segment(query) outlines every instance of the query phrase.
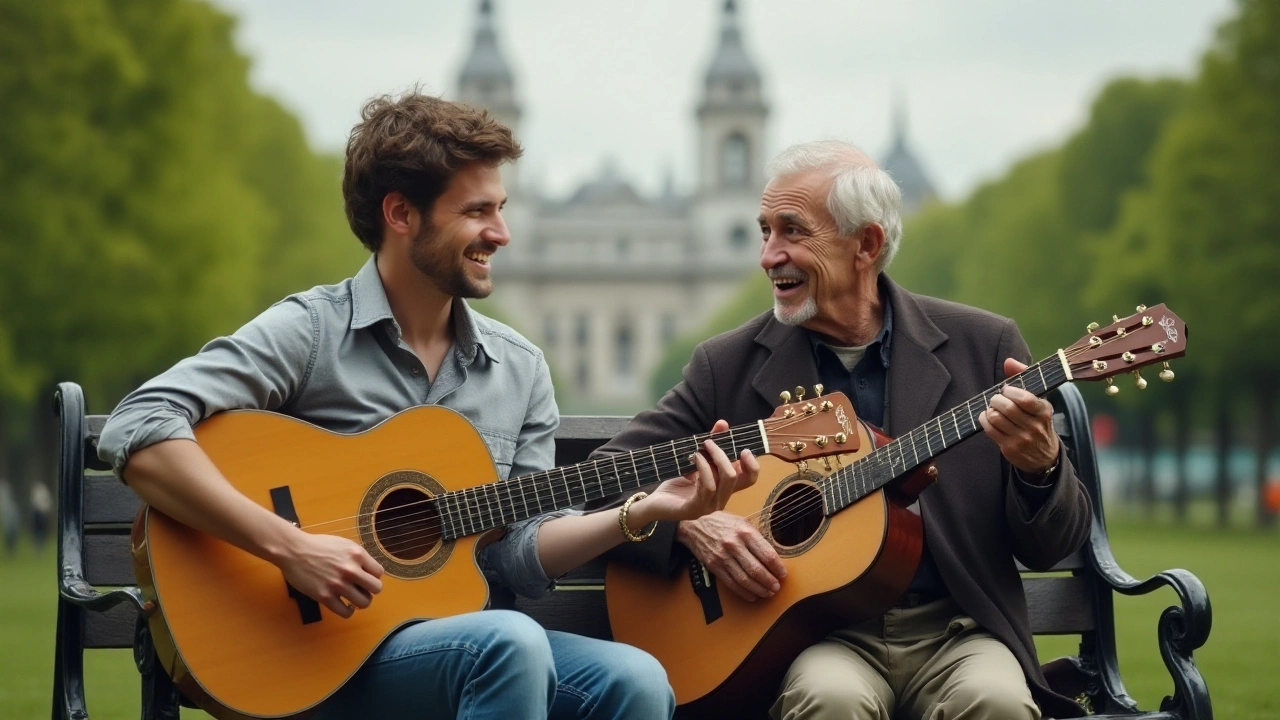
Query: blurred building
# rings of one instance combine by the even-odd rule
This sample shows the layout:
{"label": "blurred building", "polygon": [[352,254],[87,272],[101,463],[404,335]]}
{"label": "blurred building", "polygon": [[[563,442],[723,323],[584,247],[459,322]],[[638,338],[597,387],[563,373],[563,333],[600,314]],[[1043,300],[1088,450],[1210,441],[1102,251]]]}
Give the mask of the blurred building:
{"label": "blurred building", "polygon": [[[649,403],[648,380],[672,338],[702,326],[758,267],[758,202],[764,185],[765,139],[769,109],[759,70],[744,45],[735,0],[724,1],[711,61],[703,71],[700,97],[694,119],[697,130],[697,178],[692,193],[676,192],[669,181],[657,197],[642,196],[610,161],[566,199],[547,199],[522,188],[516,167],[504,168],[504,179],[510,198],[504,215],[517,242],[504,249],[495,262],[495,303],[501,316],[518,327],[544,350],[560,384],[561,405],[573,412],[630,412]],[[481,0],[473,45],[459,72],[457,99],[487,109],[518,132],[522,103],[513,72],[499,46],[491,0]],[[909,186],[932,196],[932,187],[898,135],[890,158]]]}

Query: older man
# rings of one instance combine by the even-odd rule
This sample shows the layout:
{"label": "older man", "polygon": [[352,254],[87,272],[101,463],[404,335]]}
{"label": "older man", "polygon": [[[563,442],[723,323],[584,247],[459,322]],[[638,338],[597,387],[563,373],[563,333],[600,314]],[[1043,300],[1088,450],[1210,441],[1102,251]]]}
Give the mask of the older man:
{"label": "older man", "polygon": [[[761,265],[773,282],[774,310],[698,346],[679,383],[652,410],[639,414],[603,452],[634,448],[697,431],[719,417],[736,424],[768,416],[779,388],[816,383],[847,393],[861,418],[899,435],[1024,369],[1030,353],[1014,322],[988,312],[907,292],[883,274],[901,242],[900,192],[893,180],[858,149],[836,141],[791,146],[772,162],[761,202]],[[979,418],[985,434],[953,448],[935,462],[945,482],[926,490],[920,498],[926,549],[909,591],[882,617],[838,630],[800,655],[790,667],[771,711],[775,718],[1031,718],[1082,714],[1073,702],[1048,690],[1038,666],[1015,557],[1032,568],[1047,568],[1076,549],[1087,536],[1091,510],[1086,496],[1052,429],[1050,404],[1023,390],[1006,386]],[[679,543],[713,571],[721,586],[747,599],[771,597],[787,579],[775,547],[743,518],[719,512],[694,520],[662,524],[646,547],[628,548],[633,559],[660,572],[669,567]]]}

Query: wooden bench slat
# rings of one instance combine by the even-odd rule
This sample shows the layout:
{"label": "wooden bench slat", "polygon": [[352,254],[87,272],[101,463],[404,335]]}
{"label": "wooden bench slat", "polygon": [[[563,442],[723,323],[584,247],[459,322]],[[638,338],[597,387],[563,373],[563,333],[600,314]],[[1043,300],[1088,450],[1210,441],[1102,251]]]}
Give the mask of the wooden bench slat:
{"label": "wooden bench slat", "polygon": [[1090,581],[1083,576],[1060,577],[1044,577],[1028,576],[1023,581],[1033,634],[1075,634],[1094,631],[1096,627],[1091,592]]}
{"label": "wooden bench slat", "polygon": [[85,612],[85,621],[82,635],[84,646],[88,648],[131,648],[133,645],[137,613],[135,606],[130,603],[122,603],[103,613]]}
{"label": "wooden bench slat", "polygon": [[85,565],[86,580],[92,585],[99,587],[110,587],[131,586],[136,584],[136,578],[131,559],[129,535],[123,533],[86,535],[84,539]]}
{"label": "wooden bench slat", "polygon": [[84,481],[84,505],[83,509],[85,525],[132,523],[141,505],[140,499],[130,488],[112,475],[86,474]]}

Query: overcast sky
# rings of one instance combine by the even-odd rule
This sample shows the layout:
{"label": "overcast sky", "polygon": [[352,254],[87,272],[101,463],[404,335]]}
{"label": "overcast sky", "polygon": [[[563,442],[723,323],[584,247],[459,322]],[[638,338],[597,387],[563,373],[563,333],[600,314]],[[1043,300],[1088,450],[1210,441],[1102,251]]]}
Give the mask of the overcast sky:
{"label": "overcast sky", "polygon": [[[898,87],[907,100],[910,144],[945,197],[956,200],[1027,153],[1058,143],[1085,120],[1090,100],[1109,78],[1124,74],[1192,74],[1219,21],[1232,12],[1231,0],[894,0],[738,0],[747,49],[760,68],[771,109],[768,154],[794,142],[829,137],[848,139],[881,158],[889,145],[892,98]],[[519,133],[526,150],[521,174],[551,196],[565,195],[612,158],[643,191],[655,192],[669,171],[680,188],[690,187],[694,171],[694,110],[718,35],[721,0],[495,0],[500,45],[514,70],[525,113]],[[340,151],[365,98],[419,83],[432,92],[451,95],[474,32],[476,0],[213,0],[239,19],[238,43],[253,60],[252,83],[297,113],[316,149]]]}

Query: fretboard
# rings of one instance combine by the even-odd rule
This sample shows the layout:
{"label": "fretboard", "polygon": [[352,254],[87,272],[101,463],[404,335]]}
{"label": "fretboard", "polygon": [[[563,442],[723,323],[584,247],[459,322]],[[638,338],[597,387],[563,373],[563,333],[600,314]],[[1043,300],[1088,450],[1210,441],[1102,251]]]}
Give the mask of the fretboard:
{"label": "fretboard", "polygon": [[829,476],[822,485],[827,514],[833,514],[926,463],[944,451],[981,430],[978,417],[1005,385],[1020,387],[1040,397],[1069,380],[1057,354],[1030,367],[1017,375],[910,431]]}
{"label": "fretboard", "polygon": [[568,466],[446,493],[436,498],[435,503],[442,520],[445,539],[455,539],[511,524],[537,515],[628,492],[648,484],[688,473],[696,467],[692,457],[702,446],[703,441],[710,439],[733,460],[745,449],[759,456],[765,452],[764,441],[758,424],[750,424],[714,434],[708,433]]}

